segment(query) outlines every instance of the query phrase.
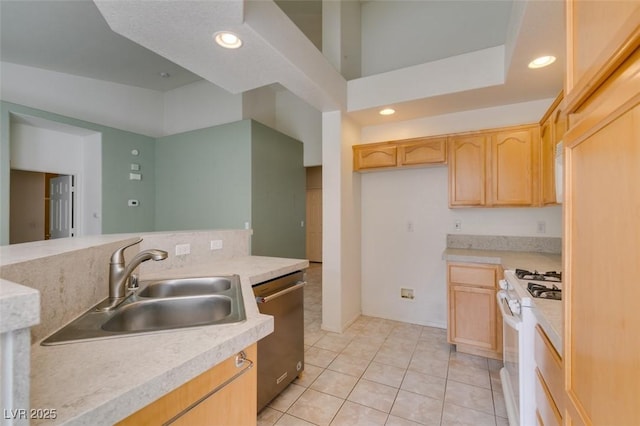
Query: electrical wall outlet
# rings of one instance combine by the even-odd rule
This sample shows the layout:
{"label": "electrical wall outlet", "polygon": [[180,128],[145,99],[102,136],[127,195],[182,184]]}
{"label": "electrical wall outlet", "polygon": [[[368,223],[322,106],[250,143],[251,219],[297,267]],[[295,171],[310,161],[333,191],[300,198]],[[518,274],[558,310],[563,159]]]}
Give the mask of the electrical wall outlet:
{"label": "electrical wall outlet", "polygon": [[460,231],[462,226],[461,225],[461,220],[456,220],[454,226],[456,231]]}
{"label": "electrical wall outlet", "polygon": [[401,298],[406,299],[414,299],[414,291],[413,289],[405,288],[401,288]]}
{"label": "electrical wall outlet", "polygon": [[211,240],[210,243],[210,250],[221,250],[223,247],[223,241],[221,240]]}
{"label": "electrical wall outlet", "polygon": [[537,232],[541,234],[545,234],[546,232],[546,222],[544,221],[538,221],[537,224]]}
{"label": "electrical wall outlet", "polygon": [[177,244],[175,247],[175,252],[176,256],[185,255],[186,255],[190,254],[190,244],[186,243],[187,244]]}

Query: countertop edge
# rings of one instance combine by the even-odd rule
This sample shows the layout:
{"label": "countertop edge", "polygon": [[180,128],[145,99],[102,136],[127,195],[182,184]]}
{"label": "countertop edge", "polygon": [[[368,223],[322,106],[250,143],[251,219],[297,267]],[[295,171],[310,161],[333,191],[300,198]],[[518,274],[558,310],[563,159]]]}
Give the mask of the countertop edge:
{"label": "countertop edge", "polygon": [[0,333],[3,333],[33,326],[40,322],[40,293],[36,290],[4,279],[0,279]]}

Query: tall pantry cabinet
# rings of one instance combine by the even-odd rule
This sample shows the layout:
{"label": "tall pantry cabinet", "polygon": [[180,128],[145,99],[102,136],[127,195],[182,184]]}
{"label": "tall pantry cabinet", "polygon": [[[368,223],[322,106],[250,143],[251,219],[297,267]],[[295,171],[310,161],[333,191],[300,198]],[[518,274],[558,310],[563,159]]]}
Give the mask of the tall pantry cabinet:
{"label": "tall pantry cabinet", "polygon": [[640,425],[640,340],[637,335],[640,328],[640,287],[637,282],[640,268],[640,1],[617,2],[569,0],[567,4],[567,40],[566,109],[569,116],[569,129],[565,135],[565,181],[564,234],[565,307],[564,380],[565,395],[563,419],[567,425]]}

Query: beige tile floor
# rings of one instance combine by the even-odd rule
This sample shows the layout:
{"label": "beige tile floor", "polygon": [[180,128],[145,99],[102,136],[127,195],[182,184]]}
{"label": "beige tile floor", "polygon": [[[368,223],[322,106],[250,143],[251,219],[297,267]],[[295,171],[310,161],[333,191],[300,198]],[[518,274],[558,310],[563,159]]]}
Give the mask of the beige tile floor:
{"label": "beige tile floor", "polygon": [[321,265],[313,263],[309,270],[305,290],[305,372],[258,414],[258,425],[364,425],[368,426],[381,425],[399,426],[412,425],[508,425],[498,370],[502,363],[489,359],[456,352],[446,341],[446,330],[371,317],[361,316],[342,334],[321,331]]}

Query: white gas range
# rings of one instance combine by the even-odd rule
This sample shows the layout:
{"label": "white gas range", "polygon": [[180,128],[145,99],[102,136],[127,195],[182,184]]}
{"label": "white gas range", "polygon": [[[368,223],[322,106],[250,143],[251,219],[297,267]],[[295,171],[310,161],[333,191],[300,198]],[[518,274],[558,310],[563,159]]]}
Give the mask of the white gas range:
{"label": "white gas range", "polygon": [[503,348],[504,366],[500,373],[510,426],[522,425],[522,426],[536,425],[535,404],[535,366],[533,345],[535,329],[537,322],[533,309],[546,306],[557,307],[561,298],[561,273],[554,272],[539,273],[535,271],[531,272],[526,270],[517,269],[504,271],[504,279],[500,281],[501,290],[497,294],[498,302],[503,321]]}

